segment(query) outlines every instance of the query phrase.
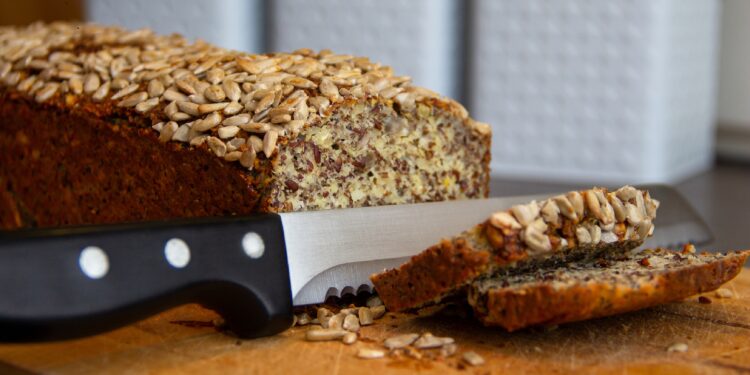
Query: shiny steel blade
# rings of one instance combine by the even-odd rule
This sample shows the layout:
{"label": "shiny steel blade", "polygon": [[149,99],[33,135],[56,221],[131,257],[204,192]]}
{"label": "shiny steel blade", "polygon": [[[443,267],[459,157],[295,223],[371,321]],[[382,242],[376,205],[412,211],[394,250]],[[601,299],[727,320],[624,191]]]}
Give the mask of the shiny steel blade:
{"label": "shiny steel blade", "polygon": [[384,269],[398,266],[406,260],[442,239],[455,235],[486,219],[493,212],[509,208],[513,205],[547,197],[548,195],[532,195],[474,200],[470,200],[346,209],[287,213],[281,214],[285,237],[294,304],[299,305],[323,302],[327,296],[334,294],[338,295],[348,287],[355,291],[363,286],[370,286],[369,276]]}

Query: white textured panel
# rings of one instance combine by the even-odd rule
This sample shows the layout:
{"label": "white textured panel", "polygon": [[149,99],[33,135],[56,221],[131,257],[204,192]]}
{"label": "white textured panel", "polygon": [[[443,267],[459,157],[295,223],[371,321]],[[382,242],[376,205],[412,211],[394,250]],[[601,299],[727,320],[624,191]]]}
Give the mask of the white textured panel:
{"label": "white textured panel", "polygon": [[291,51],[299,48],[330,49],[336,53],[357,55],[370,57],[374,61],[393,66],[395,74],[412,76],[415,83],[451,97],[457,97],[457,53],[459,18],[457,11],[461,1],[453,0],[317,0],[313,2],[302,0],[279,0],[272,3],[271,51]]}
{"label": "white textured panel", "polygon": [[[538,178],[604,182],[667,181],[705,167],[710,152],[710,138],[703,136],[711,127],[715,46],[718,4],[716,0],[681,2],[674,0],[561,0],[476,0],[472,15],[472,45],[470,61],[470,109],[473,116],[494,126],[492,166],[494,174]],[[671,137],[687,137],[701,135],[698,141],[675,145]],[[699,162],[684,162],[686,155]]]}
{"label": "white textured panel", "polygon": [[114,24],[133,29],[137,28],[148,27],[162,34],[179,33],[191,39],[199,38],[223,47],[250,52],[259,52],[262,44],[261,27],[262,23],[261,0],[126,0],[86,0],[87,20],[103,24]]}

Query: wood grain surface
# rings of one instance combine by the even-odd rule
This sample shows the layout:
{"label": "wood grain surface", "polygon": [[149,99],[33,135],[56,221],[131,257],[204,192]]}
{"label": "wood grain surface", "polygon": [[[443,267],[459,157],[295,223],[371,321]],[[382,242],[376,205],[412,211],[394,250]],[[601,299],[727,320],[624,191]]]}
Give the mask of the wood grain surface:
{"label": "wood grain surface", "polygon": [[[426,374],[589,373],[660,373],[681,374],[704,373],[750,373],[750,272],[746,269],[725,287],[735,292],[735,299],[717,299],[712,292],[705,294],[713,302],[705,304],[692,297],[684,301],[629,314],[564,325],[554,329],[531,329],[510,334],[497,329],[486,329],[470,318],[446,314],[427,317],[389,313],[374,325],[362,328],[359,341],[351,346],[336,342],[306,342],[303,334],[309,327],[296,327],[274,337],[251,340],[240,340],[216,330],[211,322],[217,315],[194,304],[178,308],[125,328],[90,338],[57,343],[12,345],[0,345],[0,370],[4,373],[55,373],[60,374],[99,373],[131,373],[312,374],[396,374],[419,373]],[[429,331],[436,335],[454,337],[458,346],[457,355],[441,359],[433,352],[425,351],[422,360],[404,356],[365,360],[354,357],[359,348],[382,348],[382,341],[393,334]],[[478,367],[465,366],[460,359],[462,352],[472,350],[483,356],[487,363]],[[686,343],[690,349],[683,353],[668,353],[667,348],[676,343]]]}

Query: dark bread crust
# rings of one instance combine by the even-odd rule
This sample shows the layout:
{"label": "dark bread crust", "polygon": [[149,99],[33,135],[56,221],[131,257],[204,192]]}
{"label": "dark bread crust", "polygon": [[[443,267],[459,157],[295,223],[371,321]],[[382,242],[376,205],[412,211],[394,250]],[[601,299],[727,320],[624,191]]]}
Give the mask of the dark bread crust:
{"label": "dark bread crust", "polygon": [[490,265],[490,253],[475,248],[463,237],[450,240],[443,240],[438,244],[413,257],[410,261],[398,268],[371,277],[380,297],[390,311],[401,311],[441,300],[456,291],[462,286],[486,272]]}
{"label": "dark bread crust", "polygon": [[550,325],[577,321],[622,313],[680,300],[696,294],[714,290],[738,275],[750,251],[730,254],[721,259],[704,264],[690,267],[683,267],[654,273],[650,282],[639,287],[601,282],[577,283],[561,290],[544,283],[539,283],[526,288],[507,288],[491,289],[485,292],[472,288],[469,292],[469,301],[474,306],[475,314],[482,323],[488,326],[500,326],[511,331],[534,325]]}
{"label": "dark bread crust", "polygon": [[[3,180],[3,200],[14,200],[5,204],[17,207],[2,214],[2,227],[7,229],[36,226],[42,227],[94,223],[110,223],[173,218],[248,214],[257,209],[260,195],[253,184],[253,176],[199,148],[192,148],[176,143],[161,144],[147,119],[134,116],[111,105],[83,102],[74,108],[65,108],[57,101],[38,104],[12,92],[0,92],[0,116],[2,123],[0,138],[0,176]],[[24,208],[27,215],[18,214],[19,206]]]}

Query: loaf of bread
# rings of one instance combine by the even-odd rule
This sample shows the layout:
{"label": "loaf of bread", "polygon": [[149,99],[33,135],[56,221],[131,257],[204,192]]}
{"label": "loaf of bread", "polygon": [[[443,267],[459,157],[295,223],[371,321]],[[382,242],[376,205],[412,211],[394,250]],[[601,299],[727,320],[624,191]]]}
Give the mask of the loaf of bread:
{"label": "loaf of bread", "polygon": [[323,209],[486,197],[489,189],[490,126],[471,120],[461,104],[410,84],[410,77],[394,76],[390,67],[371,62],[367,58],[303,49],[289,53],[254,55],[222,49],[200,41],[192,44],[178,35],[158,36],[147,30],[132,31],[88,24],[53,23],[0,28],[0,224],[5,228],[118,222],[172,218]]}
{"label": "loaf of bread", "polygon": [[682,253],[660,249],[634,251],[618,256],[607,255],[600,258],[551,267],[535,269],[519,274],[501,274],[473,283],[468,290],[468,299],[475,312],[475,316],[487,326],[500,326],[511,331],[534,325],[550,325],[606,316],[626,312],[675,301],[700,293],[714,290],[739,274],[750,251],[724,254],[695,254],[693,246],[686,246]]}
{"label": "loaf of bread", "polygon": [[648,192],[625,186],[613,192],[598,188],[582,191],[574,191],[538,202],[515,206],[508,210],[495,213],[484,222],[450,239],[446,239],[415,256],[398,268],[389,270],[371,277],[376,290],[389,310],[399,311],[419,308],[436,303],[464,290],[475,279],[488,277],[500,272],[522,273],[526,270],[549,267],[562,263],[597,257],[601,254],[623,254],[640,245],[654,230],[653,222],[659,203],[650,197]]}

